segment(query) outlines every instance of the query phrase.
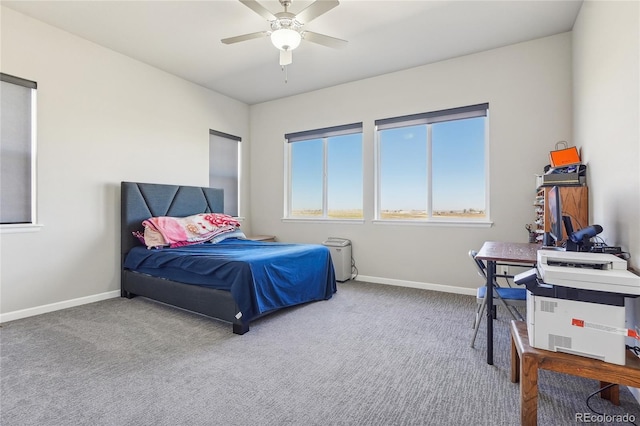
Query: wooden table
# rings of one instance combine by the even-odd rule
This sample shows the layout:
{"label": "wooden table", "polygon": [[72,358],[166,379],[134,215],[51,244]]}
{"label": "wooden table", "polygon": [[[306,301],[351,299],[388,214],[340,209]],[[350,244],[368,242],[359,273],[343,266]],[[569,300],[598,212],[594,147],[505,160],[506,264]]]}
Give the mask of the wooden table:
{"label": "wooden table", "polygon": [[635,387],[640,387],[640,359],[627,350],[626,359],[626,365],[618,365],[586,357],[534,348],[529,345],[527,326],[524,321],[511,321],[511,382],[515,383],[520,382],[521,426],[537,426],[538,372],[538,368],[598,380],[601,388],[609,384],[617,384],[602,392],[601,397],[609,400],[616,405],[619,405],[619,385],[625,385]]}
{"label": "wooden table", "polygon": [[537,251],[542,247],[538,244],[530,243],[498,242],[485,242],[475,258],[485,261],[487,265],[486,293],[487,337],[487,363],[493,366],[493,289],[492,284],[495,278],[497,263],[509,263],[529,265],[534,266],[537,260]]}

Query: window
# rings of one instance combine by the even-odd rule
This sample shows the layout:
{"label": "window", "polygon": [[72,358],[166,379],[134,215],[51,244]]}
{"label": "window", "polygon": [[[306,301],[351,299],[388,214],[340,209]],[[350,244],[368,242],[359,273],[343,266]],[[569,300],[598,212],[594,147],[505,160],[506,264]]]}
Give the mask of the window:
{"label": "window", "polygon": [[428,220],[488,220],[487,168],[486,164],[488,103],[466,107],[380,120],[376,120],[377,146],[377,193],[376,218],[386,220],[409,220],[413,221]]}
{"label": "window", "polygon": [[239,200],[240,142],[242,138],[213,130],[210,130],[209,145],[209,187],[224,189],[224,213],[233,216],[238,216],[239,212]]}
{"label": "window", "polygon": [[362,122],[346,125],[289,134],[285,135],[287,146],[285,151],[288,156],[288,186],[286,208],[286,218],[338,219],[363,219]]}
{"label": "window", "polygon": [[0,135],[0,225],[20,225],[36,223],[35,180],[36,102],[36,90],[37,86],[35,82],[0,73]]}

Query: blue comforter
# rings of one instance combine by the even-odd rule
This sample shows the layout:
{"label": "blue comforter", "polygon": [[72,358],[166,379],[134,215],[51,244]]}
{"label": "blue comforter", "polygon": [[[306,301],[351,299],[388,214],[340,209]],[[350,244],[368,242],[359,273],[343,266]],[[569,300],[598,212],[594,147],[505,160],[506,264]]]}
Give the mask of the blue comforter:
{"label": "blue comforter", "polygon": [[168,248],[157,250],[149,250],[143,246],[135,247],[128,253],[124,263],[126,269],[179,282],[230,291],[246,321],[271,310],[313,301],[330,299],[336,291],[336,284],[334,270],[329,251],[327,247],[320,245],[277,243],[229,239],[216,244],[202,244],[176,248]]}

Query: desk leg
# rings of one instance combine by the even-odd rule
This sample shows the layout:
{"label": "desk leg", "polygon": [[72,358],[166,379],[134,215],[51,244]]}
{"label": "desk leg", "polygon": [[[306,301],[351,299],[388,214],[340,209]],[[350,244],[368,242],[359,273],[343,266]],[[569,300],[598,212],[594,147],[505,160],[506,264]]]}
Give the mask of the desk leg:
{"label": "desk leg", "polygon": [[493,287],[492,283],[494,282],[496,270],[496,261],[487,261],[487,273],[486,292],[485,296],[486,302],[487,335],[487,362],[489,365],[493,365],[493,313],[494,309],[493,298]]}
{"label": "desk leg", "polygon": [[536,358],[523,353],[520,362],[520,384],[521,426],[536,426],[537,422],[538,378],[538,363]]}
{"label": "desk leg", "polygon": [[513,335],[511,341],[511,376],[510,378],[512,383],[518,383],[520,379],[520,359],[515,342]]}
{"label": "desk leg", "polygon": [[[617,406],[621,405],[620,404],[619,397],[619,387],[617,384],[605,390],[600,393],[601,398],[609,400],[613,404]],[[600,381],[600,388],[604,388],[610,384],[607,382]]]}

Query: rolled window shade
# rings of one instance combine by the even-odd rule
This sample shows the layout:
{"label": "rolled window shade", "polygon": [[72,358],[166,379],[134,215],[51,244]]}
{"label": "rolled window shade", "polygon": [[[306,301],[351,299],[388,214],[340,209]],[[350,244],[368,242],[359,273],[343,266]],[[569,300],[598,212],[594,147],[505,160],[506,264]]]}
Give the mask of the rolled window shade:
{"label": "rolled window shade", "polygon": [[395,117],[376,120],[375,124],[378,130],[382,130],[394,128],[412,126],[422,124],[429,124],[447,121],[487,116],[489,103],[480,104],[443,110]]}
{"label": "rolled window shade", "polygon": [[2,130],[0,134],[0,224],[21,224],[34,222],[33,176],[34,136],[35,90],[37,86],[35,82],[4,74],[0,74],[0,126]]}
{"label": "rolled window shade", "polygon": [[240,137],[235,136],[213,130],[210,130],[209,147],[209,187],[216,188],[222,188],[224,191],[224,213],[233,216],[237,216],[239,208],[239,147]]}
{"label": "rolled window shade", "polygon": [[292,133],[285,134],[285,138],[289,143],[302,141],[306,140],[317,139],[328,137],[332,137],[352,134],[361,133],[363,127],[362,122],[325,128]]}

